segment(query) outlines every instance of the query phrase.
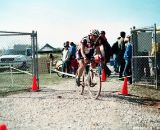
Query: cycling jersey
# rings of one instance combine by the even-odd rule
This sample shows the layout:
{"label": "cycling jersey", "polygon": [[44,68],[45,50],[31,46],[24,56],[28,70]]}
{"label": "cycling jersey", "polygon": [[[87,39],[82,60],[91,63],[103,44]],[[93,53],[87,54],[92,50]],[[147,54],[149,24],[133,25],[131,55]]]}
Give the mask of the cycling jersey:
{"label": "cycling jersey", "polygon": [[[92,42],[89,36],[87,36],[83,38],[80,43],[81,44],[84,46],[84,52],[87,58],[90,59],[92,57],[93,57],[94,52],[95,48],[95,45],[93,41]],[[81,59],[83,59],[83,57],[81,53],[81,49],[79,48],[77,51],[76,56],[78,60]]]}

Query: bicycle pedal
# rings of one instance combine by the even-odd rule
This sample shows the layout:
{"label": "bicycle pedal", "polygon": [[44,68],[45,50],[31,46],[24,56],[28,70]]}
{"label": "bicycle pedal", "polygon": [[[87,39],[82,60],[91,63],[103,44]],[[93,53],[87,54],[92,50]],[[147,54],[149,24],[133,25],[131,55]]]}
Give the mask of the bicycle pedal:
{"label": "bicycle pedal", "polygon": [[97,83],[93,83],[89,86],[91,87],[95,87],[93,86],[97,85]]}

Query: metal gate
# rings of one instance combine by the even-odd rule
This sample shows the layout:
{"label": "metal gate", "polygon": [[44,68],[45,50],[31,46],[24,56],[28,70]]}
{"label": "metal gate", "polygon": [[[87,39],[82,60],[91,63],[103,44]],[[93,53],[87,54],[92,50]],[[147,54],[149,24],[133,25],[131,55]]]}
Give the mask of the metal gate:
{"label": "metal gate", "polygon": [[37,40],[37,32],[32,31],[31,33],[20,32],[16,32],[0,31],[0,95],[2,95],[9,92],[15,91],[19,91],[29,89],[31,88],[33,76],[36,76],[38,85],[39,86],[38,66]]}
{"label": "metal gate", "polygon": [[156,23],[155,25],[151,27],[141,28],[137,28],[133,27],[133,28],[131,31],[133,47],[132,67],[132,76],[133,84],[135,85],[139,85],[152,86],[157,89],[159,87],[160,81],[160,33],[157,31],[160,31],[156,27]]}

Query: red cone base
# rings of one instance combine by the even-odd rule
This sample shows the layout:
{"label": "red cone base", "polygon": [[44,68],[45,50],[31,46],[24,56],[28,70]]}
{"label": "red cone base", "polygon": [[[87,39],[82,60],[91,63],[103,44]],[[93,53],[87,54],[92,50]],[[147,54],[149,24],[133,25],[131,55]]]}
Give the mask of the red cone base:
{"label": "red cone base", "polygon": [[128,77],[125,77],[124,80],[122,87],[121,94],[124,95],[128,95],[128,82],[127,84],[128,80]]}
{"label": "red cone base", "polygon": [[32,91],[34,92],[38,91],[37,80],[36,81],[36,76],[34,75],[32,83]]}
{"label": "red cone base", "polygon": [[7,130],[7,126],[4,124],[0,124],[0,130]]}

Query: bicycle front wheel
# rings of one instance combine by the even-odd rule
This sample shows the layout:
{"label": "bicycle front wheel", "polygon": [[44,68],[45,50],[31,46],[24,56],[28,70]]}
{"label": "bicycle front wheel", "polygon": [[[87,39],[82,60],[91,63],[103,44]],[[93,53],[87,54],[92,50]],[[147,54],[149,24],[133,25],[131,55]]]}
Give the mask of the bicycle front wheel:
{"label": "bicycle front wheel", "polygon": [[91,71],[88,73],[88,90],[90,97],[94,99],[98,99],[99,95],[100,96],[102,85],[101,81],[101,77],[100,76],[98,72],[98,75],[95,71],[94,73],[93,70],[89,70]]}

